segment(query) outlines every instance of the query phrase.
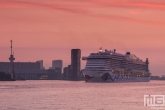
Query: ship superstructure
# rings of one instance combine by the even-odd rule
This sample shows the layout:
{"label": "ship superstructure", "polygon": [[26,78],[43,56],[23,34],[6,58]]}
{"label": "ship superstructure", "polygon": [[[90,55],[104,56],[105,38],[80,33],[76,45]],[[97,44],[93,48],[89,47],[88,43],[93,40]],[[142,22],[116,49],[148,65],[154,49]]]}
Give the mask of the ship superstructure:
{"label": "ship superstructure", "polygon": [[83,72],[86,81],[92,81],[90,82],[96,81],[94,82],[109,81],[150,81],[150,73],[148,68],[149,62],[147,57],[145,62],[143,61],[135,55],[130,53],[131,52],[126,52],[126,54],[123,54],[117,53],[115,49],[113,50],[114,51],[105,49],[105,51],[101,50],[103,49],[101,47],[98,52],[94,53],[92,53],[87,57],[82,57],[82,60],[87,60],[86,65],[82,72]]}

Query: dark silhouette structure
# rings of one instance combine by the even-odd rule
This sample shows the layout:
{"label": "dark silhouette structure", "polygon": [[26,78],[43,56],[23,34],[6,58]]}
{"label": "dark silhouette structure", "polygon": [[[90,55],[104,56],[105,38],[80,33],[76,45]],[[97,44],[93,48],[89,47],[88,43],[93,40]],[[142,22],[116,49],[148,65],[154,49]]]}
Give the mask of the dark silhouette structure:
{"label": "dark silhouette structure", "polygon": [[7,74],[3,72],[0,72],[0,81],[11,81],[12,79],[10,74]]}
{"label": "dark silhouette structure", "polygon": [[52,63],[52,69],[59,68],[61,68],[60,73],[61,75],[62,73],[62,64],[63,64],[62,60],[53,60]]}
{"label": "dark silhouette structure", "polygon": [[14,64],[14,60],[15,60],[12,50],[12,42],[14,41],[10,40],[11,44],[11,54],[9,58],[11,64],[11,68],[13,76],[14,81],[16,78],[15,77]]}
{"label": "dark silhouette structure", "polygon": [[68,67],[64,67],[63,70],[63,79],[67,80],[68,78],[69,71]]}
{"label": "dark silhouette structure", "polygon": [[150,76],[150,79],[153,80],[165,80],[165,77],[161,76],[163,77],[155,76]]}
{"label": "dark silhouette structure", "polygon": [[71,80],[76,80],[80,79],[80,66],[81,62],[80,64],[81,54],[81,50],[79,49],[72,49],[71,52],[71,78],[70,76]]}
{"label": "dark silhouette structure", "polygon": [[61,72],[62,74],[61,68],[57,67],[55,69],[56,80],[57,78],[58,80],[61,79]]}
{"label": "dark silhouette structure", "polygon": [[149,72],[149,61],[147,57],[146,60],[146,71]]}
{"label": "dark silhouette structure", "polygon": [[71,66],[72,65],[68,65],[68,76],[67,74],[68,79],[72,79]]}

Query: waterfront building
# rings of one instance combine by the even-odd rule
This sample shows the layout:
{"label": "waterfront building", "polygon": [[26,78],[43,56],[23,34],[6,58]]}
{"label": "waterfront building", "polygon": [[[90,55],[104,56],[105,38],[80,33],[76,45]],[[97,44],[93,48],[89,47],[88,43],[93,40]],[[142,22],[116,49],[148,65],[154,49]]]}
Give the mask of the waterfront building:
{"label": "waterfront building", "polygon": [[69,72],[68,67],[64,67],[63,70],[63,79],[68,79]]}
{"label": "waterfront building", "polygon": [[[30,62],[14,62],[14,68],[15,78],[18,79],[39,79],[39,76],[42,74],[47,74],[46,70],[43,68],[43,61],[41,60],[42,61]],[[11,73],[12,68],[11,63],[12,62],[0,62],[0,71],[7,73]]]}
{"label": "waterfront building", "polygon": [[81,55],[81,50],[79,49],[72,49],[71,52],[71,79],[73,80],[77,80],[81,77],[80,74],[80,65],[81,61],[80,63]]}
{"label": "waterfront building", "polygon": [[46,70],[47,72],[47,77],[46,75],[45,79],[53,80],[57,79],[57,77],[54,69],[48,69]]}
{"label": "waterfront building", "polygon": [[61,68],[57,67],[55,69],[55,75],[56,79],[61,79],[62,73],[61,72]]}
{"label": "waterfront building", "polygon": [[72,74],[71,69],[71,65],[68,65],[68,79],[72,79]]}
{"label": "waterfront building", "polygon": [[39,60],[35,62],[41,63],[40,64],[40,69],[45,69],[43,66],[43,60]]}
{"label": "waterfront building", "polygon": [[62,60],[53,60],[52,63],[52,69],[59,68],[60,68],[60,74],[62,74]]}

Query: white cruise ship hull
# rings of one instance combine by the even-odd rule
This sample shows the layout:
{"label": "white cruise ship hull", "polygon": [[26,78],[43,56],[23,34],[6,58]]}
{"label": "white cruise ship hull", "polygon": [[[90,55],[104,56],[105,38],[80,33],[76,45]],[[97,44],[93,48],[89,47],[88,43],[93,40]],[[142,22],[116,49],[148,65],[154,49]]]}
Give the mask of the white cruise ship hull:
{"label": "white cruise ship hull", "polygon": [[142,76],[140,77],[136,76],[138,77],[132,76],[119,76],[115,74],[110,71],[101,71],[97,70],[93,71],[87,70],[83,70],[83,74],[85,77],[85,81],[88,82],[148,82],[150,81],[150,77],[142,77]]}

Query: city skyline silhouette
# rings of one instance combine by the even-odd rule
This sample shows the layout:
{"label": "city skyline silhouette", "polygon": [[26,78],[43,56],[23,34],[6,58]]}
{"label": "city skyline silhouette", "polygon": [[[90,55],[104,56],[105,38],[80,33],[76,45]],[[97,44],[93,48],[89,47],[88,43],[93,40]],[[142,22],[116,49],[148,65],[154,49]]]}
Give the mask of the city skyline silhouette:
{"label": "city skyline silhouette", "polygon": [[[165,46],[164,41],[165,31],[164,12],[165,8],[164,1],[160,0],[156,1],[156,0],[149,1],[135,0],[134,2],[118,0],[106,1],[108,0],[86,1],[53,1],[49,0],[44,2],[39,0],[35,1],[29,0],[24,1],[1,1],[0,8],[1,15],[0,16],[0,34],[1,38],[0,42],[1,56],[0,61],[8,61],[8,57],[10,53],[9,48],[9,42],[12,38],[14,46],[14,54],[16,58],[15,62],[32,61],[43,60],[46,68],[50,67],[52,60],[60,59],[64,61],[64,67],[70,64],[70,50],[74,48],[78,48],[82,50],[82,56],[87,56],[93,52],[97,52],[100,47],[110,50],[116,49],[120,53],[130,52],[134,54],[143,60],[149,57],[149,66],[150,70],[153,75],[161,75],[165,74],[165,70],[164,67],[165,61],[163,58],[165,54],[164,50]],[[85,62],[81,60],[81,68],[85,67]]]}

